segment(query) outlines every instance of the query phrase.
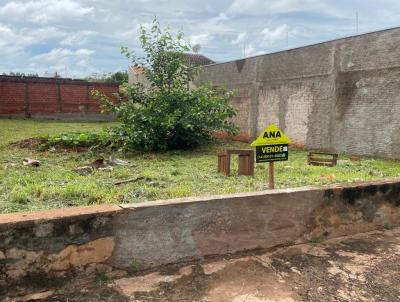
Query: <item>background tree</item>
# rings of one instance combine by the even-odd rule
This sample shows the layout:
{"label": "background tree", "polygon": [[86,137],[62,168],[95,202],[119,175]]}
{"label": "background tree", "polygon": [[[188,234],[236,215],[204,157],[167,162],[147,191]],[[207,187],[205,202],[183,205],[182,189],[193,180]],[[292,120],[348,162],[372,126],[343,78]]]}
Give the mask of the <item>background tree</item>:
{"label": "background tree", "polygon": [[83,79],[92,82],[98,82],[113,83],[121,85],[128,82],[128,73],[125,71],[118,71],[114,73],[102,74],[100,75],[96,74],[92,74],[92,76]]}
{"label": "background tree", "polygon": [[191,50],[190,46],[183,38],[183,32],[178,32],[175,36],[167,29],[163,31],[155,18],[150,29],[146,29],[143,25],[140,30],[140,42],[144,55],[140,56],[123,46],[122,52],[133,64],[144,68],[145,75],[150,85],[146,87],[139,83],[124,86],[118,98],[118,103],[113,102],[107,97],[98,92],[94,93],[100,101],[104,110],[115,113],[121,124],[112,130],[112,141],[126,150],[133,149],[156,150],[189,148],[210,141],[215,131],[225,131],[230,134],[236,134],[238,129],[230,120],[237,113],[229,103],[232,92],[215,91],[205,86],[189,89],[190,83],[199,72],[199,68],[185,63],[184,53]]}

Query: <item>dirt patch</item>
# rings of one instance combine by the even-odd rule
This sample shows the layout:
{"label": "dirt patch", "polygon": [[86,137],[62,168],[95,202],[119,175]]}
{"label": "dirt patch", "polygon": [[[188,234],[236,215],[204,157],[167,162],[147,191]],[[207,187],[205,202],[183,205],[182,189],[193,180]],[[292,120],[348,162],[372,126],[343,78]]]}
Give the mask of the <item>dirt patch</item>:
{"label": "dirt patch", "polygon": [[[127,296],[137,301],[205,301],[254,302],[335,301],[397,301],[400,296],[400,278],[398,274],[400,264],[390,265],[390,263],[400,263],[400,230],[395,231],[375,232],[349,237],[324,241],[320,243],[298,245],[280,249],[270,253],[243,256],[237,259],[221,259],[189,266],[192,271],[189,275],[181,276],[179,272],[175,271],[173,280],[166,282],[156,282],[147,291],[129,292]],[[127,280],[126,287],[137,282],[136,276]],[[109,285],[123,294],[127,294],[117,286],[118,282]]]}
{"label": "dirt patch", "polygon": [[122,295],[116,291],[108,287],[106,283],[99,283],[93,276],[89,276],[85,279],[81,278],[73,279],[63,287],[56,291],[54,295],[42,301],[45,302],[81,302],[85,301],[92,302],[126,302],[130,301],[128,297]]}
{"label": "dirt patch", "polygon": [[56,294],[49,298],[45,300],[40,301],[47,302],[84,302],[82,301],[91,302],[127,302],[132,301],[125,296],[123,296],[117,292],[105,286],[97,286],[99,287],[94,287],[82,289],[79,292],[73,291],[61,293]]}
{"label": "dirt patch", "polygon": [[[20,141],[10,144],[10,146],[17,147],[17,148],[33,150],[38,151],[42,151],[50,148],[45,148],[45,143],[46,145],[47,140],[42,138],[27,138],[29,139],[24,139]],[[52,150],[59,152],[73,152],[80,153],[88,151],[89,148],[86,146],[75,146],[61,145],[59,146],[53,147],[54,149]]]}
{"label": "dirt patch", "polygon": [[18,147],[24,149],[38,150],[45,142],[46,144],[46,139],[36,138],[27,138],[29,139],[24,139],[14,143],[10,144],[10,145],[14,147]]}

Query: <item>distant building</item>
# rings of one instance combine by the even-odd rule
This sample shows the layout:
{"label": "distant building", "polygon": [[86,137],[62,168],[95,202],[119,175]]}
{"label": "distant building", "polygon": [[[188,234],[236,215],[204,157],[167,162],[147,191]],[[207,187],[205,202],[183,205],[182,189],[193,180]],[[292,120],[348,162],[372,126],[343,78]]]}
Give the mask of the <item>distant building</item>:
{"label": "distant building", "polygon": [[208,65],[216,63],[216,62],[203,55],[199,54],[187,53],[185,53],[185,58],[187,61],[189,65],[201,66]]}
{"label": "distant building", "polygon": [[[129,84],[137,83],[139,82],[146,86],[149,84],[147,79],[144,74],[145,73],[145,69],[144,67],[136,66],[129,66],[128,71],[128,80]],[[186,53],[184,54],[185,58],[185,62],[186,61],[188,65],[197,66],[203,66],[212,64],[216,63],[216,62],[205,56],[201,54],[190,53]]]}
{"label": "distant building", "polygon": [[144,73],[145,71],[145,67],[129,66],[128,71],[128,83],[131,84],[136,83],[140,83],[144,85],[145,86],[149,86],[149,83]]}

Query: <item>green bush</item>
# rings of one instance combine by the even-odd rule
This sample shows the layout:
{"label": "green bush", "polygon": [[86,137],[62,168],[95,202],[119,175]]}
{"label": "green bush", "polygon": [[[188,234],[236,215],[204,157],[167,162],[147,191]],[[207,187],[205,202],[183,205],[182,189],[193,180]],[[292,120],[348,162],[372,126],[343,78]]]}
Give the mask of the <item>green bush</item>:
{"label": "green bush", "polygon": [[68,133],[63,133],[58,135],[42,137],[40,137],[46,141],[42,146],[43,149],[47,149],[53,147],[63,147],[67,146],[72,147],[92,147],[98,145],[105,145],[108,134],[104,132],[100,133],[88,132],[72,132]]}
{"label": "green bush", "polygon": [[199,71],[197,67],[188,65],[183,54],[189,51],[190,47],[183,39],[183,34],[172,35],[168,30],[162,31],[159,24],[155,18],[150,30],[141,27],[140,42],[144,53],[144,57],[138,57],[126,48],[122,48],[122,53],[128,57],[134,65],[144,67],[146,77],[149,83],[146,87],[139,82],[132,85],[124,85],[115,101],[97,91],[92,92],[102,105],[103,110],[115,113],[120,122],[119,126],[110,129],[109,136],[111,142],[125,150],[139,149],[150,150],[182,149],[193,147],[211,140],[214,131],[224,131],[230,134],[237,134],[238,128],[229,120],[236,115],[234,108],[228,102],[233,92],[217,92],[205,86],[189,89],[190,84]]}

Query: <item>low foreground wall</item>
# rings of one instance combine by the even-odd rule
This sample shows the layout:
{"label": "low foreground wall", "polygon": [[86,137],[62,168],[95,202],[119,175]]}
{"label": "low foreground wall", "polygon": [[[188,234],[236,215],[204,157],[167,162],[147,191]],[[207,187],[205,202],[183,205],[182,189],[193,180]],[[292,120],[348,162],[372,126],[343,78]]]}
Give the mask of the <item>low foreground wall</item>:
{"label": "low foreground wall", "polygon": [[221,255],[255,249],[266,249],[279,246],[369,231],[382,227],[392,227],[400,224],[400,180],[329,186],[319,188],[306,188],[266,191],[242,194],[151,202],[123,206],[111,205],[65,209],[32,213],[0,215],[0,293],[18,284],[50,280],[81,273],[94,272],[98,266],[106,266],[110,269],[144,269],[182,261],[194,260],[213,255]]}

